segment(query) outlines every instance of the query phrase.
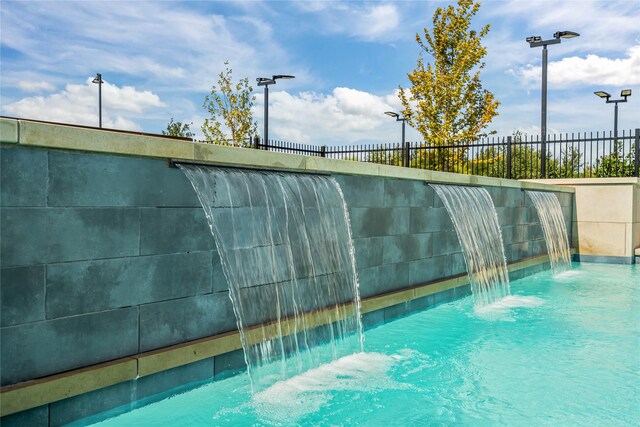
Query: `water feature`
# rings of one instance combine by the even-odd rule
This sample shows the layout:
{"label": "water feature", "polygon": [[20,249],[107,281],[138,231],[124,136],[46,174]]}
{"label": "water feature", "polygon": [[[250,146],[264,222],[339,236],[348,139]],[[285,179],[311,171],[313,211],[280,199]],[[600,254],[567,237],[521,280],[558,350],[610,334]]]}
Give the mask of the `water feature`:
{"label": "water feature", "polygon": [[219,168],[197,165],[178,165],[190,180],[197,193],[205,212],[220,255],[241,338],[252,386],[255,391],[329,361],[362,350],[364,337],[360,314],[360,301],[348,213],[339,184],[331,176],[324,176]]}
{"label": "water feature", "polygon": [[487,190],[481,187],[474,187],[430,184],[444,204],[454,225],[461,246],[476,307],[480,307],[491,304],[509,295],[510,291],[508,273],[501,232],[494,204]]}
{"label": "water feature", "polygon": [[[512,282],[512,293],[517,297],[537,296],[538,304],[525,306],[491,306],[488,313],[478,313],[469,297],[387,323],[367,331],[367,352],[352,355],[277,384],[257,394],[251,394],[248,376],[240,375],[205,384],[194,384],[191,391],[177,390],[164,400],[156,401],[126,414],[119,410],[94,418],[96,422],[112,417],[97,426],[124,427],[141,425],[202,426],[404,426],[441,425],[482,426],[576,425],[627,426],[640,425],[640,371],[637,364],[640,351],[640,265],[575,264],[572,272],[554,277],[549,270]],[[616,292],[602,292],[603,287],[615,287]],[[88,425],[89,420],[74,425]]]}
{"label": "water feature", "polygon": [[557,196],[553,193],[537,191],[525,191],[534,203],[543,231],[553,273],[557,274],[571,269],[570,252],[566,227],[561,207]]}

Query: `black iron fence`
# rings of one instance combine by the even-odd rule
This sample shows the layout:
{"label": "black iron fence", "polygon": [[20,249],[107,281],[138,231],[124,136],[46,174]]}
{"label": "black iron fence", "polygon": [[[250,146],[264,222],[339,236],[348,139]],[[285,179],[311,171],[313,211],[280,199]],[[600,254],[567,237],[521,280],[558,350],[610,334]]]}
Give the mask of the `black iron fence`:
{"label": "black iron fence", "polygon": [[546,176],[542,177],[542,143],[539,136],[531,137],[524,135],[486,138],[467,144],[436,146],[425,143],[385,144],[370,144],[343,146],[315,146],[276,141],[269,141],[266,145],[256,138],[252,141],[252,147],[264,150],[384,164],[485,176],[516,179],[552,178],[625,177],[640,176],[640,128],[633,131],[624,131],[616,137],[611,133],[599,132],[553,135],[547,136],[545,161]]}

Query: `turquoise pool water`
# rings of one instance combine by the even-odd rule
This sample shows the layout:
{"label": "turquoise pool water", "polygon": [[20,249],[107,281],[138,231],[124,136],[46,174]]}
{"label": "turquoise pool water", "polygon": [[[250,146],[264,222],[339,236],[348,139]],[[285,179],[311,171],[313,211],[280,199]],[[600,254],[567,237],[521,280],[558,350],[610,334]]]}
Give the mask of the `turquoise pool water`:
{"label": "turquoise pool water", "polygon": [[593,264],[574,264],[574,269],[555,278],[547,271],[512,283],[513,296],[482,312],[474,311],[472,299],[466,298],[397,320],[366,332],[365,352],[344,358],[273,386],[252,396],[248,376],[243,374],[202,386],[98,423],[102,426],[186,426],[317,425],[321,426],[532,425],[640,425],[640,271],[639,267]]}

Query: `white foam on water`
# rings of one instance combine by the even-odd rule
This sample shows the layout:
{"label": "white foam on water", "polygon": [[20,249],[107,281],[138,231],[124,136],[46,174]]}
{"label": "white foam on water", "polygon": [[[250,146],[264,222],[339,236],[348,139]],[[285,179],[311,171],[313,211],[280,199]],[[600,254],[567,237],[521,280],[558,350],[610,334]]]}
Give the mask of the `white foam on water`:
{"label": "white foam on water", "polygon": [[491,304],[484,306],[475,308],[474,313],[477,316],[485,320],[510,321],[516,321],[511,315],[514,308],[531,308],[543,305],[546,302],[540,298],[532,296],[510,295]]}
{"label": "white foam on water", "polygon": [[578,270],[568,270],[560,273],[554,276],[554,279],[572,279],[576,277],[584,275],[583,274],[583,272]]}
{"label": "white foam on water", "polygon": [[385,355],[377,353],[368,353],[362,352],[340,358],[334,361],[296,376],[276,383],[270,387],[255,394],[252,399],[250,405],[261,419],[274,423],[294,423],[305,415],[318,411],[333,398],[333,391],[348,391],[371,392],[379,390],[399,389],[408,387],[390,378],[388,374],[393,365],[406,357],[405,355]]}

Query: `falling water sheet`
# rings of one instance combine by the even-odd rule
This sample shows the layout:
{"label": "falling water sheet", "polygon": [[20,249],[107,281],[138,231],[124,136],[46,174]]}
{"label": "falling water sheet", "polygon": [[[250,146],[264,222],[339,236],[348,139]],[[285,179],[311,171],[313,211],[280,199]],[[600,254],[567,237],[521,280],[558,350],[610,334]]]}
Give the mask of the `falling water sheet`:
{"label": "falling water sheet", "polygon": [[481,307],[494,303],[510,294],[509,278],[500,227],[493,202],[487,190],[481,187],[475,187],[431,184],[445,206],[454,225],[463,253],[472,290],[475,306]]}
{"label": "falling water sheet", "polygon": [[562,211],[561,206],[557,197],[554,193],[537,191],[531,191],[527,190],[526,193],[534,203],[542,228],[553,273],[556,275],[571,269],[571,261],[567,230]]}
{"label": "falling water sheet", "polygon": [[206,214],[220,256],[240,334],[253,390],[259,391],[279,380],[286,379],[331,360],[363,350],[363,335],[359,309],[360,303],[348,212],[339,186],[333,177],[222,168],[194,165],[179,165],[194,186]]}

